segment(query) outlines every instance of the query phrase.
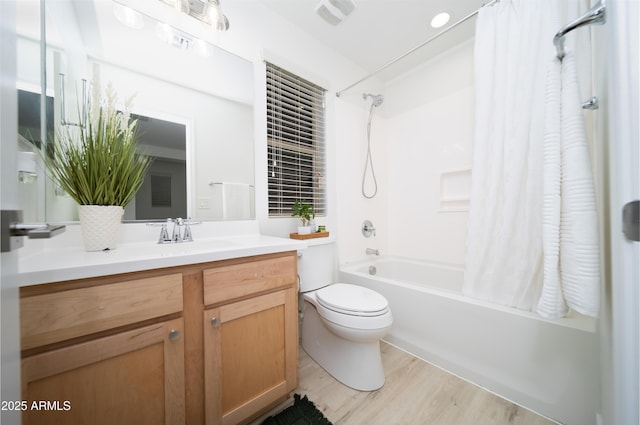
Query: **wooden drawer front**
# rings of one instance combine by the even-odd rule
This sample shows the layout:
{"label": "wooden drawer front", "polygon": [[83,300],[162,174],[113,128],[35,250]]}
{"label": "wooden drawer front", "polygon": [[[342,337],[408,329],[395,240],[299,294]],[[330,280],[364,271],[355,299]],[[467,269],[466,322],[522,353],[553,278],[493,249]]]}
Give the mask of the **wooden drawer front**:
{"label": "wooden drawer front", "polygon": [[112,284],[108,284],[22,298],[20,302],[21,332],[21,344],[23,350],[53,343],[85,335],[182,311],[182,274],[177,273],[169,275],[128,281]]}
{"label": "wooden drawer front", "polygon": [[252,262],[204,270],[204,304],[209,305],[285,286],[296,284],[296,259],[295,255],[290,256],[256,261]]}

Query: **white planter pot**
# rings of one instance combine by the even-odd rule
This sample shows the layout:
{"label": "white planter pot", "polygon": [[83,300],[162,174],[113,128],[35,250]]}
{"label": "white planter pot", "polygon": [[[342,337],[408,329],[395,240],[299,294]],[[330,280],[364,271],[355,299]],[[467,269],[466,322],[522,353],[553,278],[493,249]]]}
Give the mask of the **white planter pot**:
{"label": "white planter pot", "polygon": [[302,227],[298,227],[298,234],[303,235],[310,234],[312,230],[312,227],[310,226],[306,226]]}
{"label": "white planter pot", "polygon": [[78,210],[85,250],[90,251],[102,251],[106,249],[116,249],[120,237],[121,225],[124,208],[120,206],[112,206],[80,205]]}

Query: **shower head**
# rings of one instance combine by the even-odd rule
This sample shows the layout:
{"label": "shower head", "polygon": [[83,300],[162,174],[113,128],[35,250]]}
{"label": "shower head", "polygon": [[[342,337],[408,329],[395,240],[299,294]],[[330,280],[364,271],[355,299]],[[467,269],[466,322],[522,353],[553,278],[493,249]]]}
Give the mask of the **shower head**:
{"label": "shower head", "polygon": [[384,99],[382,95],[375,95],[367,93],[364,93],[362,96],[365,101],[368,97],[372,97],[372,106],[378,107],[383,103]]}

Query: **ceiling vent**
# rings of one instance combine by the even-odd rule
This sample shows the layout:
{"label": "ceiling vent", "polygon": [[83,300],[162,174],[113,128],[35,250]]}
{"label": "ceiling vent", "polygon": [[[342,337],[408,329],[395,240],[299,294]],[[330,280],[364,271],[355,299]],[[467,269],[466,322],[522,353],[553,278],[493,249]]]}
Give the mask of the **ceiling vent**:
{"label": "ceiling vent", "polygon": [[348,15],[352,13],[356,6],[353,0],[322,0],[315,8],[316,13],[331,25],[337,25],[345,19]]}

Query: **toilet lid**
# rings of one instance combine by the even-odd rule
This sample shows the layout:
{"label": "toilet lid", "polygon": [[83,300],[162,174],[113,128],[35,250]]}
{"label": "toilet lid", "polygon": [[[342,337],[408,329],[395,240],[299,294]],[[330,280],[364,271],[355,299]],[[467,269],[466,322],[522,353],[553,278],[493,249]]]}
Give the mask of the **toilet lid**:
{"label": "toilet lid", "polygon": [[321,305],[329,309],[346,314],[365,316],[374,316],[384,314],[388,309],[388,301],[380,294],[368,288],[349,284],[338,283],[322,288],[316,292],[316,298]]}

